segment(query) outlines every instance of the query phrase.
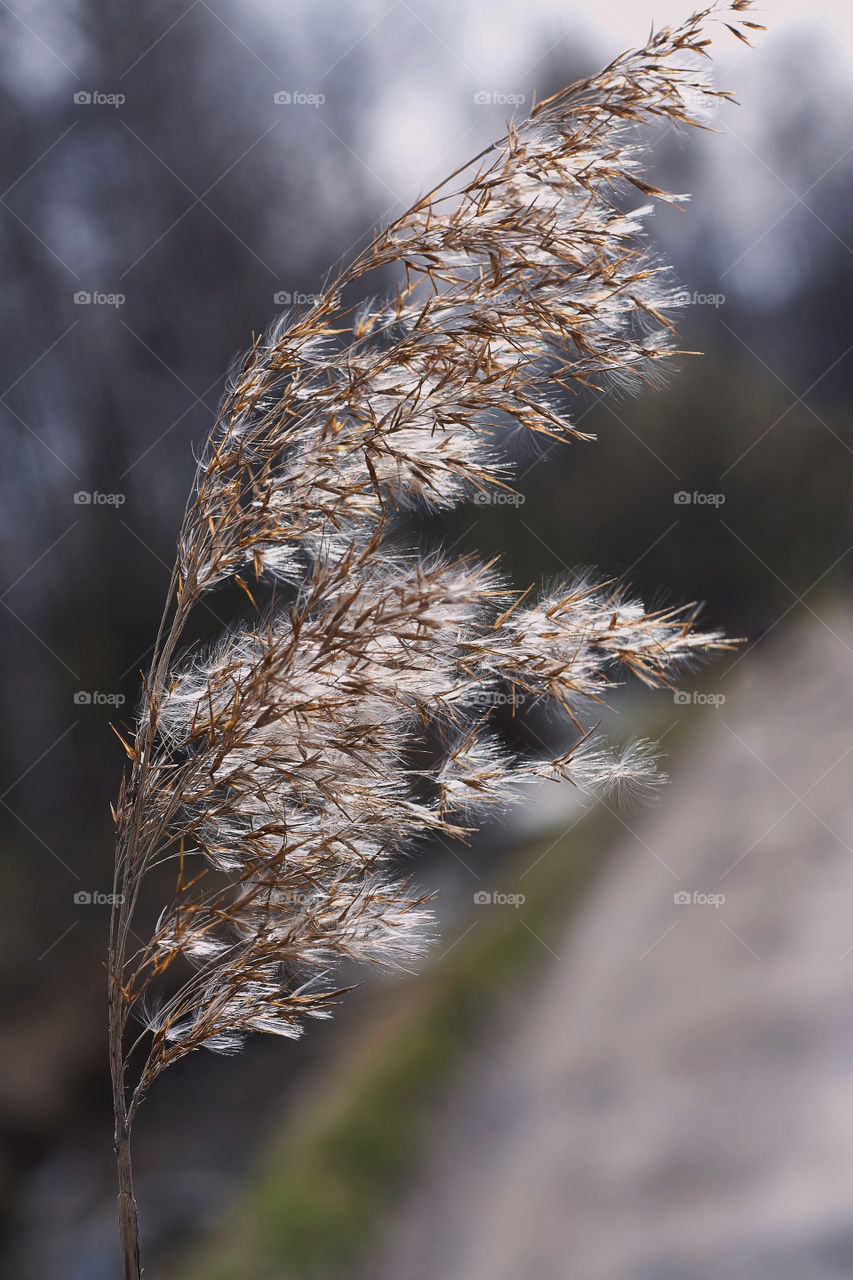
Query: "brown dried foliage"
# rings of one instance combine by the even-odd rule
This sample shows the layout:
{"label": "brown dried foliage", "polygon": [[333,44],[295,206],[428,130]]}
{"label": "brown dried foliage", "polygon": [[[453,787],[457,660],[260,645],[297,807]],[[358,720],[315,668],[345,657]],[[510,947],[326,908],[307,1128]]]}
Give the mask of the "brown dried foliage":
{"label": "brown dried foliage", "polygon": [[[642,783],[651,771],[648,753],[636,745],[617,757],[592,744],[584,715],[625,672],[653,685],[667,684],[681,665],[725,640],[693,631],[691,609],[649,613],[621,589],[579,578],[538,599],[509,591],[493,565],[416,555],[396,543],[397,515],[407,507],[446,508],[510,485],[509,445],[520,432],[560,441],[581,437],[564,406],[579,390],[650,381],[657,361],[672,352],[675,284],[646,249],[636,195],[678,201],[642,180],[638,125],[699,123],[721,93],[705,77],[707,23],[722,15],[742,39],[747,1],[707,8],[548,100],[381,233],[304,314],[283,316],[253,347],[232,378],[201,462],[183,522],[175,570],[116,809],[117,857],[111,951],[111,1039],[118,1139],[122,1143],[145,1090],[164,1067],[201,1045],[229,1051],[253,1030],[296,1035],[306,1015],[324,1015],[331,997],[326,974],[342,958],[405,965],[421,944],[430,915],[416,895],[387,872],[392,857],[419,835],[462,835],[482,810],[511,800],[519,782],[561,775],[585,787]],[[576,746],[555,760],[512,760],[489,729],[483,703],[495,689],[558,702],[581,732]],[[250,621],[228,627],[212,650],[176,657],[187,620],[213,586],[235,580],[251,602]],[[134,919],[143,877],[165,859],[177,864],[177,886],[149,941],[135,948]],[[350,309],[340,299],[380,267],[399,271],[396,297]],[[142,1058],[126,1094],[123,1039],[129,1015],[143,1009],[143,1031],[133,1047]],[[428,768],[412,767],[413,749],[426,734],[443,747]],[[268,582],[276,583],[271,602],[255,604]]]}

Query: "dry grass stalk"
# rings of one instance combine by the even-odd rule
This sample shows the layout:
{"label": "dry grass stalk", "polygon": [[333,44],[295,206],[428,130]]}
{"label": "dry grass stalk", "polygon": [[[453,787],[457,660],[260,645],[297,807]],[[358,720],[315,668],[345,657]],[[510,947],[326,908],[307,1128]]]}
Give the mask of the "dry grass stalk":
{"label": "dry grass stalk", "polygon": [[[305,314],[284,316],[255,344],[232,379],[201,461],[181,529],[179,553],[116,808],[117,852],[110,957],[110,1041],[126,1277],[141,1274],[128,1136],[142,1098],[162,1069],[199,1047],[231,1052],[254,1030],[296,1037],[305,1018],[330,1012],[329,972],[343,959],[406,967],[429,935],[429,910],[388,868],[398,850],[425,833],[458,836],[491,807],[512,800],[519,782],[563,776],[586,788],[644,784],[654,773],[653,757],[639,744],[618,755],[592,743],[582,716],[625,671],[661,685],[695,656],[725,643],[718,634],[693,631],[690,609],[651,613],[619,589],[576,580],[539,599],[509,592],[494,566],[407,553],[394,543],[395,515],[406,506],[446,508],[511,481],[505,445],[517,431],[565,441],[579,436],[555,391],[648,381],[674,341],[667,315],[678,290],[643,247],[642,225],[651,205],[629,209],[632,194],[675,200],[642,181],[637,125],[698,122],[720,94],[705,79],[706,23],[721,15],[742,38],[747,0],[710,7],[552,98],[376,237]],[[559,702],[581,731],[577,747],[554,760],[511,759],[485,723],[482,695],[491,689]],[[253,602],[252,621],[227,628],[211,651],[176,656],[188,617],[210,589],[231,578]],[[133,925],[143,878],[166,859],[175,862],[178,883],[149,940],[137,947]],[[397,297],[349,311],[341,294],[376,267],[400,268]],[[414,768],[412,749],[426,735],[441,746],[429,768]],[[254,605],[258,578],[276,583],[272,604]],[[143,1032],[125,1053],[130,1014],[142,1014]]]}

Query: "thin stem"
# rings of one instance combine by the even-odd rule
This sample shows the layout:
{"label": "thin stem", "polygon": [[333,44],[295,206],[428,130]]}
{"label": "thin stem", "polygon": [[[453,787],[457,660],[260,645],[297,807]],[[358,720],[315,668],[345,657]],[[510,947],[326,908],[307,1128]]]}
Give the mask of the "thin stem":
{"label": "thin stem", "polygon": [[116,1149],[119,1186],[119,1220],[125,1280],[141,1280],[140,1244],[137,1206],[133,1191],[133,1186],[129,1134],[125,1135],[116,1141]]}
{"label": "thin stem", "polygon": [[122,1036],[124,1025],[121,992],[111,974],[110,978],[109,1011],[110,1061],[115,1119],[115,1146],[119,1188],[118,1201],[120,1234],[122,1247],[124,1280],[141,1280],[140,1246],[137,1205],[134,1197],[130,1145],[130,1130],[125,1099]]}
{"label": "thin stem", "polygon": [[[128,1108],[125,1086],[125,1060],[123,1043],[127,1016],[127,1001],[122,985],[124,981],[126,948],[143,868],[140,864],[140,841],[143,805],[135,802],[129,828],[120,834],[117,851],[110,933],[109,966],[109,1051],[115,1125],[114,1136],[119,1187],[118,1208],[125,1280],[140,1280],[141,1273],[138,1213],[133,1188],[130,1142],[130,1126],[139,1099],[136,1091]],[[150,694],[156,706],[161,693],[167,667],[189,611],[192,582],[186,583],[167,634],[166,625],[178,572],[175,564],[154,648],[149,679]],[[141,753],[132,770],[131,781],[137,795],[144,789],[148,775],[154,730],[153,717],[149,717],[141,744]]]}

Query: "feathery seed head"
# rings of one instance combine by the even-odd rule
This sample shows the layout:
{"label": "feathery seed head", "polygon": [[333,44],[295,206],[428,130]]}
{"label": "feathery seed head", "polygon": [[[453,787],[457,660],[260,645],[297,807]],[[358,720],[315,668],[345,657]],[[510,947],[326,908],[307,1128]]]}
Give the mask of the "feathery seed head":
{"label": "feathery seed head", "polygon": [[[217,425],[203,453],[180,535],[175,613],[158,641],[118,814],[118,878],[128,892],[114,924],[112,969],[125,1009],[142,1007],[152,1036],[133,1105],[161,1068],[200,1045],[229,1053],[253,1030],[295,1036],[306,1016],[326,1016],[332,995],[327,975],[343,959],[407,968],[430,935],[430,912],[415,892],[392,877],[391,858],[423,835],[459,836],[470,821],[517,798],[520,784],[560,776],[589,792],[646,790],[655,772],[653,751],[638,742],[616,754],[592,741],[584,713],[627,675],[665,686],[683,665],[726,643],[717,633],[692,631],[690,610],[649,611],[622,590],[581,575],[537,596],[509,591],[494,566],[410,553],[395,542],[396,514],[408,507],[445,509],[511,482],[510,442],[518,432],[538,441],[584,439],[566,411],[567,392],[650,381],[657,361],[673,350],[674,284],[642,239],[652,200],[672,198],[644,182],[638,125],[697,123],[720,96],[704,74],[706,23],[723,12],[736,29],[748,4],[737,1],[708,8],[534,108],[531,116],[389,226],[303,314],[281,316],[232,374]],[[580,731],[577,744],[555,760],[512,758],[490,726],[489,693],[552,701]],[[208,652],[174,658],[188,616],[210,587],[234,579],[253,605],[250,621],[228,627]],[[128,958],[127,937],[143,875],[164,858],[177,863],[178,887],[147,945]],[[374,269],[397,269],[397,295],[348,310],[340,298]],[[181,981],[152,1013],[148,995],[178,960]],[[274,585],[271,605],[255,604],[259,579]],[[425,740],[438,745],[431,764],[416,768]]]}

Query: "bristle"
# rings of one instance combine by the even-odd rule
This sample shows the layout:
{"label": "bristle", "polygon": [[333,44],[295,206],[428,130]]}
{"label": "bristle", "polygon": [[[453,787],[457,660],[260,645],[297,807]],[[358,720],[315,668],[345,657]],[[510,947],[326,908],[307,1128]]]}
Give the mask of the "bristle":
{"label": "bristle", "polygon": [[[392,860],[424,834],[456,836],[484,812],[517,799],[520,784],[551,776],[569,779],[584,791],[645,792],[657,771],[646,743],[615,753],[593,740],[587,723],[610,688],[627,676],[666,686],[685,663],[727,643],[719,634],[695,632],[689,611],[650,611],[623,590],[581,575],[541,594],[508,592],[495,566],[406,553],[395,541],[398,511],[411,505],[436,509],[511,493],[510,443],[519,432],[535,442],[584,438],[565,411],[558,390],[640,386],[674,347],[675,284],[646,247],[644,225],[652,201],[671,198],[642,179],[642,125],[699,123],[718,98],[704,71],[706,22],[725,11],[735,24],[748,6],[738,1],[706,9],[591,77],[537,105],[530,117],[397,220],[303,313],[280,317],[235,371],[200,467],[180,536],[176,605],[157,647],[133,745],[131,777],[117,810],[119,880],[125,896],[115,918],[110,970],[121,984],[118,1037],[132,1005],[141,1002],[151,1042],[130,1109],[162,1068],[199,1046],[232,1053],[252,1031],[297,1036],[306,1016],[325,1016],[334,997],[328,976],[343,959],[408,969],[431,936],[429,906],[394,875]],[[523,696],[561,707],[580,741],[556,759],[518,759],[506,752],[489,723],[491,707]],[[209,587],[233,578],[244,591],[250,621],[226,629],[209,651],[175,659],[186,621]],[[140,881],[151,866],[170,857],[178,864],[178,885],[149,942],[130,958],[126,950]],[[353,314],[340,302],[371,270],[397,268],[401,284],[392,300],[366,302]],[[147,998],[177,961],[171,995],[152,1012]],[[411,766],[425,740],[433,746],[431,766]]]}

